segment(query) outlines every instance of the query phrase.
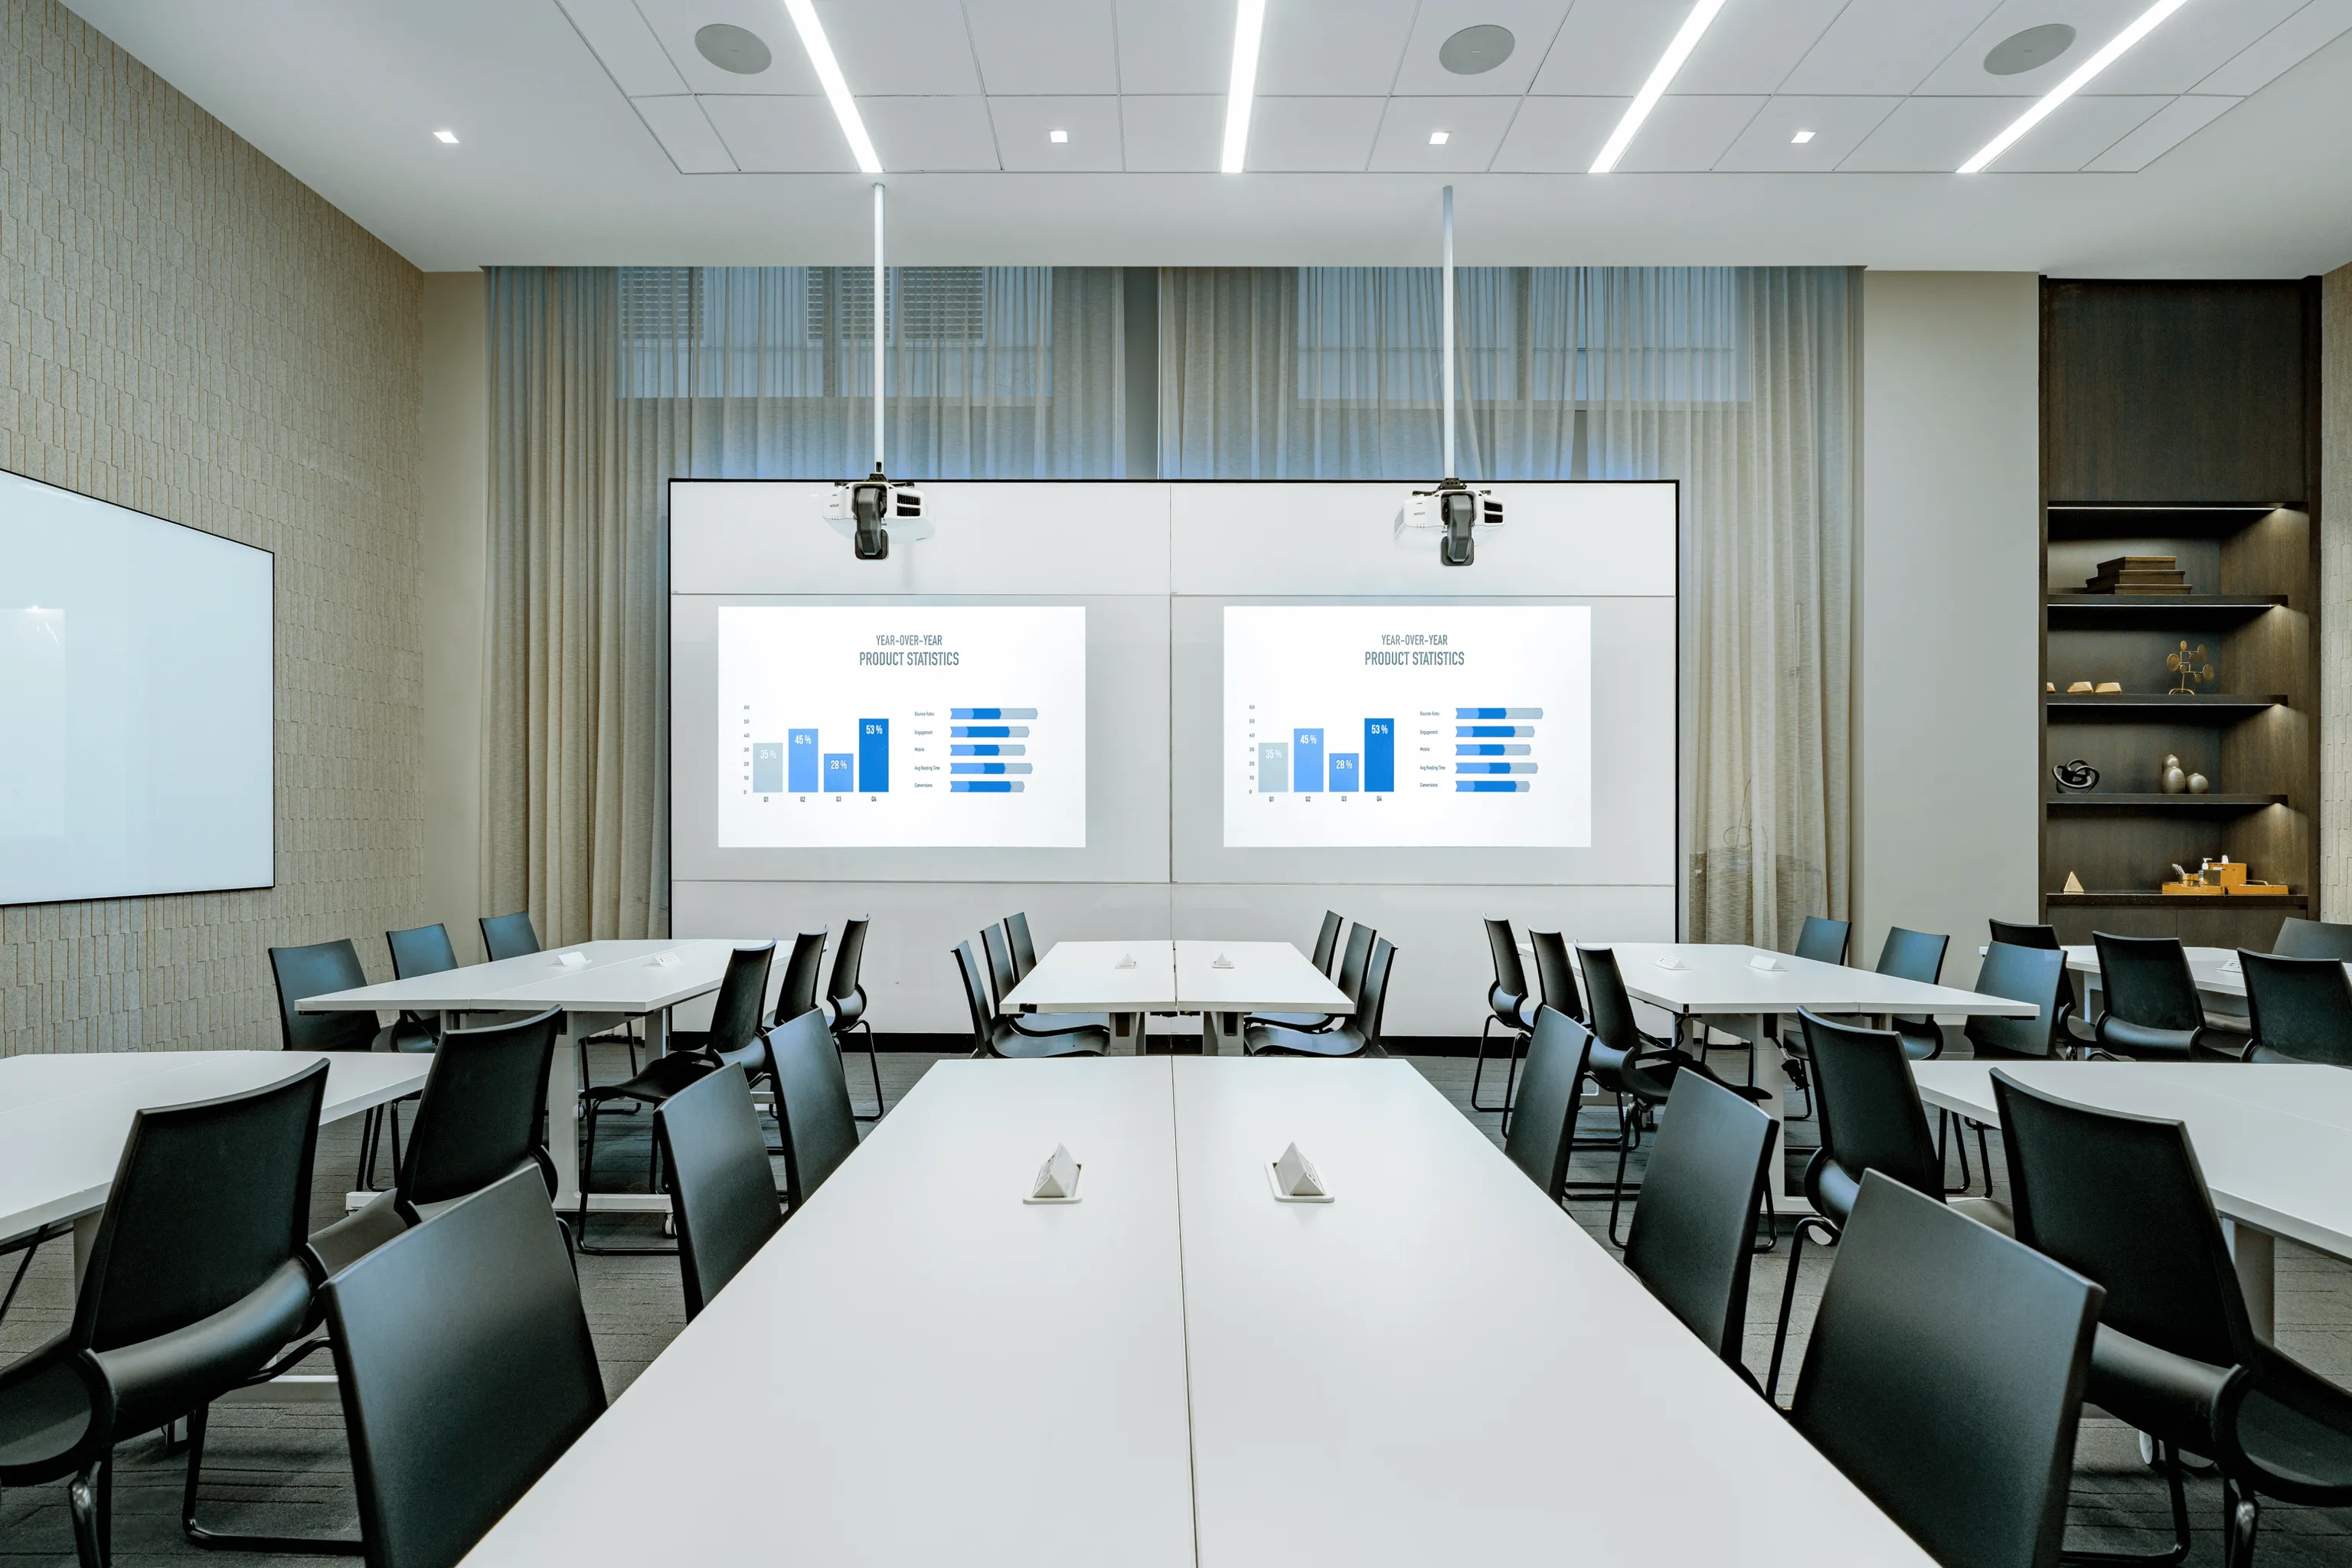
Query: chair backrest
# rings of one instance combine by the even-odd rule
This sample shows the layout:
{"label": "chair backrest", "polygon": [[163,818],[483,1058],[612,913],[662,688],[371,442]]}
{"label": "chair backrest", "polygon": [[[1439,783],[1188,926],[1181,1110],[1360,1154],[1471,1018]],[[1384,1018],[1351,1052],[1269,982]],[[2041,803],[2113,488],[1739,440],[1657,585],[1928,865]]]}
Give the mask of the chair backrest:
{"label": "chair backrest", "polygon": [[509,914],[480,918],[478,921],[487,958],[491,961],[530,954],[541,951],[540,940],[527,910]]}
{"label": "chair backrest", "polygon": [[1937,984],[1949,940],[1947,936],[1926,933],[1897,927],[1889,927],[1875,969],[1877,973],[1928,984]]}
{"label": "chair backrest", "polygon": [[1580,944],[1576,950],[1583,971],[1585,996],[1589,1006],[1591,1030],[1597,1040],[1610,1050],[1630,1056],[1642,1048],[1643,1040],[1612,947]]}
{"label": "chair backrest", "polygon": [[519,1172],[375,1248],[323,1286],[369,1568],[451,1568],[604,1411],[605,1396],[572,1262],[537,1175]]}
{"label": "chair backrest", "polygon": [[2239,959],[2248,1001],[2254,1059],[2283,1058],[2352,1068],[2352,979],[2348,979],[2344,963],[2331,957],[2293,958],[2241,950]]}
{"label": "chair backrest", "polygon": [[778,1113],[786,1173],[786,1193],[794,1213],[857,1147],[857,1133],[839,1052],[821,1014],[813,1010],[777,1027],[769,1037],[770,1058],[778,1091]]}
{"label": "chair backrest", "polygon": [[1991,1073],[2011,1182],[2011,1200],[2018,1239],[2095,1280],[2107,1292],[2103,1320],[2126,1335],[2219,1366],[2260,1364],[2242,1291],[2188,1132],[2180,1122],[2084,1108],[2029,1089],[1998,1068]]}
{"label": "chair backrest", "polygon": [[1024,979],[1035,968],[1038,958],[1032,931],[1024,911],[1015,911],[1004,917],[1003,922],[1016,980]]}
{"label": "chair backrest", "polygon": [[1382,1022],[1386,996],[1396,950],[1385,938],[1375,941],[1367,963],[1362,986],[1350,1021],[1363,1039],[1368,1052],[1378,1055],[1381,1049]]}
{"label": "chair backrest", "polygon": [[1001,1008],[1004,998],[1017,984],[1005,936],[1001,925],[989,925],[981,931],[991,984],[990,994],[993,1004]]}
{"label": "chair backrest", "polygon": [[1346,924],[1345,919],[1335,910],[1327,910],[1322,919],[1314,948],[1313,961],[1318,972],[1329,976],[1337,952],[1340,934]]}
{"label": "chair backrest", "polygon": [[732,950],[715,1000],[708,1034],[707,1046],[714,1055],[725,1056],[750,1047],[759,1037],[768,977],[776,945],[773,941]]}
{"label": "chair backrest", "polygon": [[1627,1237],[1623,1263],[1717,1355],[1736,1367],[1740,1362],[1752,1251],[1776,1137],[1775,1122],[1764,1110],[1696,1072],[1678,1072],[1660,1122]]}
{"label": "chair backrest", "polygon": [[2173,937],[2141,938],[2094,932],[2107,1013],[2123,1021],[2155,1029],[2189,1030],[2202,1026],[2204,1019],[2194,980],[2180,941]]}
{"label": "chair backrest", "polygon": [[1565,936],[1559,931],[1529,931],[1528,935],[1534,952],[1542,1005],[1581,1022],[1585,1015]]}
{"label": "chair backrest", "polygon": [[1793,952],[1794,956],[1823,963],[1841,964],[1844,963],[1851,929],[1850,922],[1809,915],[1803,921]]}
{"label": "chair backrest", "polygon": [[826,988],[827,998],[834,1005],[835,1029],[845,1030],[862,1017],[866,1004],[861,983],[862,955],[870,918],[859,915],[845,921],[842,936],[835,947],[835,962]]}
{"label": "chair backrest", "polygon": [[395,979],[403,979],[453,971],[458,965],[446,926],[437,923],[385,933]]}
{"label": "chair backrest", "polygon": [[994,1040],[997,1023],[995,1010],[979,965],[968,942],[958,943],[952,951],[963,984],[973,1031],[975,1055],[994,1056]]}
{"label": "chair backrest", "polygon": [[687,1317],[690,1321],[782,1225],[769,1155],[742,1068],[731,1064],[669,1097],[654,1110],[654,1124],[677,1231]]}
{"label": "chair backrest", "polygon": [[1995,941],[1988,945],[1973,988],[1979,994],[2034,1004],[2039,1010],[2033,1018],[2006,1018],[1985,1015],[1969,1016],[1963,1032],[1979,1050],[2011,1056],[2053,1057],[2059,1052],[2062,1011],[2068,996],[2065,953],[2053,947],[2023,946]]}
{"label": "chair backrest", "polygon": [[1370,957],[1378,934],[1374,929],[1359,922],[1350,928],[1334,984],[1353,1002],[1360,999]]}
{"label": "chair backrest", "polygon": [[296,1004],[308,997],[363,986],[369,983],[352,943],[347,938],[301,946],[272,947],[269,953],[279,1009],[282,1047],[290,1050],[368,1050],[379,1030],[373,1011],[302,1014]]}
{"label": "chair backrest", "polygon": [[563,1016],[558,1008],[527,1018],[479,1028],[447,1031],[435,1054],[404,1155],[398,1184],[399,1198],[413,1210],[415,1205],[447,1202],[477,1192],[519,1169],[535,1167],[552,1181],[541,1142],[552,1055]]}
{"label": "chair backrest", "polygon": [[2052,950],[2059,950],[2061,945],[2054,925],[2012,922],[1994,919],[1989,921],[1990,941],[2013,946]]}
{"label": "chair backrest", "polygon": [[796,933],[788,957],[772,1020],[779,1025],[816,1007],[828,929],[821,928]]}
{"label": "chair backrest", "polygon": [[1820,1121],[1822,1155],[1842,1171],[1847,1184],[1858,1184],[1865,1172],[1874,1170],[1921,1193],[1941,1194],[1944,1176],[1900,1035],[1829,1021],[1807,1011],[1799,1016],[1811,1059]]}
{"label": "chair backrest", "polygon": [[2298,958],[2327,958],[2340,963],[2352,962],[2352,923],[2317,921],[2291,916],[2284,919],[2271,952],[2275,955]]}
{"label": "chair backrest", "polygon": [[1528,987],[1510,921],[1489,917],[1484,920],[1494,973],[1494,983],[1489,1000],[1497,1014],[1515,1023],[1518,1004],[1528,996]]}
{"label": "chair backrest", "polygon": [[2057,1568],[2080,1409],[2103,1293],[2097,1285],[1998,1232],[1875,1173],[1866,1177],[1828,1279],[1795,1390],[1791,1424],[1937,1562],[1949,1568]]}
{"label": "chair backrest", "polygon": [[1539,1009],[1528,1045],[1505,1143],[1505,1153],[1556,1202],[1562,1199],[1591,1036],[1581,1024],[1547,1005]]}
{"label": "chair backrest", "polygon": [[110,1351],[189,1326],[236,1303],[299,1256],[309,1226],[313,1159],[328,1067],[314,1063],[275,1083],[242,1093],[134,1113],[77,1295],[70,1336],[78,1349]]}

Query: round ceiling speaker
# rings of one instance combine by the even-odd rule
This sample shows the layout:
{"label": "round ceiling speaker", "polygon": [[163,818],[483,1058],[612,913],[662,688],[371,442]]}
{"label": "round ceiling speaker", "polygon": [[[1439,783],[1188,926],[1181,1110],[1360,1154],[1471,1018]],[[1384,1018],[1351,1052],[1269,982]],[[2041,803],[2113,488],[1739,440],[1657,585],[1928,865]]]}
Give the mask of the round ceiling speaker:
{"label": "round ceiling speaker", "polygon": [[751,76],[761,74],[771,66],[772,58],[770,49],[758,36],[740,26],[724,23],[704,26],[694,35],[697,50],[712,65],[734,74]]}
{"label": "round ceiling speaker", "polygon": [[1444,41],[1439,51],[1439,63],[1451,73],[1468,76],[1485,73],[1503,64],[1514,51],[1516,39],[1507,28],[1494,25],[1478,25],[1460,29]]}
{"label": "round ceiling speaker", "polygon": [[2025,29],[1998,43],[1984,58],[1984,70],[1998,77],[2024,73],[2058,58],[2071,47],[2077,36],[2074,27],[2059,22]]}

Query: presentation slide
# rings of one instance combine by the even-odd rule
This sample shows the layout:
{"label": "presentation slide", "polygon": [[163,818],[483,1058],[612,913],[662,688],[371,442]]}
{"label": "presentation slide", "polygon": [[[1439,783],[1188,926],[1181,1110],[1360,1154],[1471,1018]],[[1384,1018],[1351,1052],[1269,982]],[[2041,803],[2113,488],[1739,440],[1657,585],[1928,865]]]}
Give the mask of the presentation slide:
{"label": "presentation slide", "polygon": [[1087,609],[1083,606],[733,606],[718,608],[718,842],[720,847],[1084,847],[1087,829]]}
{"label": "presentation slide", "polygon": [[1224,607],[1223,842],[1229,847],[1371,847],[1577,848],[1591,845],[1591,609],[1580,605],[1349,605]]}

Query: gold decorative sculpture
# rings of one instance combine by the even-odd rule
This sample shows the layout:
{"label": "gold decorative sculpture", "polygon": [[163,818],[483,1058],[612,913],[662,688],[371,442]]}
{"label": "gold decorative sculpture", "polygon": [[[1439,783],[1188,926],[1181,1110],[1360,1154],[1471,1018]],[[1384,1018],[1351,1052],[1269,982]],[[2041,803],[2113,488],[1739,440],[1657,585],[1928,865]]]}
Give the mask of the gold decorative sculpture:
{"label": "gold decorative sculpture", "polygon": [[2211,684],[2217,679],[2214,666],[2210,662],[2207,646],[2200,645],[2193,649],[2183,639],[2174,653],[2168,655],[2166,668],[2177,677],[2178,683],[2168,691],[2168,695],[2196,695],[2198,684]]}

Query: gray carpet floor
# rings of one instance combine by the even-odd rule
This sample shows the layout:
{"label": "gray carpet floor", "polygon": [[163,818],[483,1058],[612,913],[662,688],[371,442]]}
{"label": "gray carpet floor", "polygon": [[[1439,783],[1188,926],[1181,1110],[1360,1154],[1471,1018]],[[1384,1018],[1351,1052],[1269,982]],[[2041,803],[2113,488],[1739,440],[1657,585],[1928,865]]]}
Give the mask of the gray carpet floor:
{"label": "gray carpet floor", "polygon": [[[353,1534],[355,1517],[341,1411],[329,1405],[223,1407],[214,1415],[205,1468],[204,1516],[215,1529],[312,1536]],[[2086,1412],[2077,1452],[2069,1542],[2074,1549],[2156,1551],[2168,1539],[2169,1515],[2161,1479],[2139,1460],[2136,1435],[2117,1421]],[[583,1295],[609,1392],[617,1394],[683,1328],[683,1314],[675,1258],[585,1256],[580,1268]],[[150,1436],[124,1445],[117,1458],[114,1560],[128,1568],[163,1563],[256,1564],[290,1560],[199,1551],[182,1541],[176,1518],[185,1463]],[[2282,1347],[2339,1383],[2352,1386],[2352,1266],[2279,1242],[2276,1337]],[[0,1568],[63,1568],[75,1561],[61,1484],[15,1489],[0,1498]],[[2269,1565],[2352,1563],[2352,1510],[2315,1510],[2265,1501],[2258,1560]],[[54,1244],[38,1254],[16,1303],[0,1327],[0,1365],[59,1331],[70,1312],[70,1249]],[[1755,1263],[1745,1359],[1760,1379],[1768,1363],[1788,1250],[1786,1238]],[[643,1187],[646,1171],[645,1118],[609,1121],[599,1135],[599,1184]],[[356,1165],[357,1121],[325,1130],[319,1152],[317,1221],[334,1218]],[[1802,1264],[1782,1390],[1785,1402],[1833,1252],[1809,1246]],[[1408,1058],[1465,1115],[1499,1143],[1499,1117],[1469,1108],[1472,1063],[1465,1058]],[[2198,1531],[2191,1564],[2220,1563],[2220,1485],[2208,1475],[2189,1479],[2190,1515]],[[938,1057],[886,1052],[880,1061],[886,1099],[895,1104]],[[617,1242],[656,1240],[653,1221],[597,1218],[595,1237]],[[1570,1174],[1577,1181],[1607,1181],[1614,1155],[1580,1153]],[[1605,1247],[1606,1202],[1571,1204],[1572,1215]],[[1604,1411],[1593,1413],[1595,1455],[1612,1454]],[[1587,1131],[1598,1137],[1614,1125],[1607,1111],[1587,1111]],[[1815,1131],[1803,1121],[1790,1123],[1791,1145],[1811,1144]],[[864,1061],[853,1061],[852,1086],[864,1107]],[[623,1066],[615,1047],[595,1076],[614,1077]],[[1759,1526],[1803,1531],[1796,1517]],[[2000,1154],[1997,1136],[1991,1149],[1999,1184]],[[1717,1067],[1736,1072],[1736,1058],[1723,1056]],[[1790,1169],[1792,1185],[1802,1169],[1798,1154]]]}

